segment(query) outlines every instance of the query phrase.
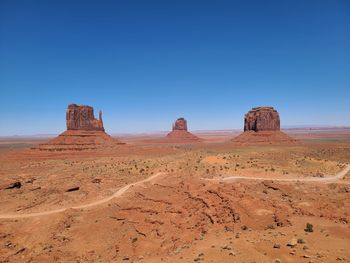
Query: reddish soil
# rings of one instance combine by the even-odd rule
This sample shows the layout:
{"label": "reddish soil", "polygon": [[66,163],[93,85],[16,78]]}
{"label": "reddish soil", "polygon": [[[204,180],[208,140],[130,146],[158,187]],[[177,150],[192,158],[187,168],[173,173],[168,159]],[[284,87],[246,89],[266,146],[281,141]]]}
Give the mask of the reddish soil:
{"label": "reddish soil", "polygon": [[200,138],[187,131],[183,130],[173,130],[165,137],[164,142],[179,143],[200,142],[201,141],[203,141]]}
{"label": "reddish soil", "polygon": [[[135,138],[128,140],[128,144],[109,148],[101,147],[78,151],[42,151],[12,147],[16,142],[6,141],[0,154],[0,262],[277,262],[350,262],[350,212],[350,173],[340,180],[303,182],[302,179],[331,177],[343,170],[350,161],[350,143],[343,137],[335,142],[331,141],[332,131],[328,131],[328,135],[316,141],[310,136],[300,144],[240,146],[225,142],[233,133],[207,134],[203,138],[209,138],[210,143],[182,144],[147,144],[144,137],[140,138],[141,143]],[[232,175],[252,178],[249,180],[224,180]],[[307,222],[313,225],[313,232],[305,232]],[[276,181],[282,178],[294,178],[294,181]],[[18,218],[4,218],[8,215],[23,216]],[[50,215],[44,212],[58,210]],[[345,137],[350,139],[350,133],[346,133]]]}
{"label": "reddish soil", "polygon": [[96,131],[90,130],[92,131],[76,130],[69,130],[62,133],[57,137],[48,141],[48,142],[41,144],[37,147],[38,150],[57,151],[73,151],[92,150],[96,150],[100,148],[111,147],[122,144],[124,144],[118,140],[113,138],[103,131]]}
{"label": "reddish soil", "polygon": [[247,145],[268,144],[295,144],[298,142],[297,141],[286,134],[280,131],[257,131],[259,132],[251,131],[246,131],[241,134],[235,137],[232,141],[237,144],[242,145]]}

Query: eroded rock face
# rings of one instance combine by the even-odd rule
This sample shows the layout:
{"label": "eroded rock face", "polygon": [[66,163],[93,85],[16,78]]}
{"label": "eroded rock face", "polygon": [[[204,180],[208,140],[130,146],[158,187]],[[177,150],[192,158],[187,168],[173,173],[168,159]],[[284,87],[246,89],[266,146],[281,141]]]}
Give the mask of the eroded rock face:
{"label": "eroded rock face", "polygon": [[33,148],[35,150],[58,152],[63,151],[75,151],[73,152],[81,151],[104,150],[118,145],[125,144],[113,138],[105,132],[102,119],[102,111],[99,115],[99,120],[94,117],[93,107],[81,105],[72,104],[68,106],[66,113],[66,120],[67,130],[62,133],[58,136],[48,141]]}
{"label": "eroded rock face", "polygon": [[272,107],[255,107],[245,115],[244,126],[244,131],[256,131],[254,132],[263,131],[279,131],[280,129],[280,120],[279,113]]}
{"label": "eroded rock face", "polygon": [[67,130],[76,130],[99,131],[104,131],[103,123],[102,118],[102,112],[100,111],[98,121],[94,116],[94,114],[93,107],[85,105],[82,105],[70,104],[67,109],[66,116],[66,120]]}
{"label": "eroded rock face", "polygon": [[173,125],[172,129],[173,131],[178,130],[187,131],[187,121],[183,118],[178,118]]}
{"label": "eroded rock face", "polygon": [[288,144],[295,144],[299,142],[281,131],[280,130],[280,118],[278,112],[272,107],[255,107],[245,115],[245,119],[244,132],[234,138],[232,141],[240,145],[246,145],[269,144],[279,144],[283,145]]}

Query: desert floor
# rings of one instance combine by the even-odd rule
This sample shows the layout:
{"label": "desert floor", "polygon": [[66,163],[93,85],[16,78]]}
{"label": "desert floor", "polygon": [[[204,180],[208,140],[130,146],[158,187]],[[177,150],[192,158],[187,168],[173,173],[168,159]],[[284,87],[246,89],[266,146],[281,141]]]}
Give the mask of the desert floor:
{"label": "desert floor", "polygon": [[[288,130],[289,135],[300,141],[295,145],[236,146],[229,141],[235,134],[231,132],[208,132],[195,134],[205,142],[193,144],[176,144],[152,143],[152,139],[162,135],[125,136],[118,138],[128,144],[98,151],[72,152],[49,152],[30,149],[46,140],[10,138],[0,140],[0,262],[224,262],[346,262],[350,261],[350,129],[298,130]],[[305,231],[307,222],[313,225],[313,232]]]}

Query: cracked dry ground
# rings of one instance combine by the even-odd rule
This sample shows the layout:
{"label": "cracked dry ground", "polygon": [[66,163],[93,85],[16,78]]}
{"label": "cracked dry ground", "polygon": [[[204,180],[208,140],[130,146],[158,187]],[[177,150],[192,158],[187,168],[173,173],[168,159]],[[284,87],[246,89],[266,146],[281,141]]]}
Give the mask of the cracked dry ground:
{"label": "cracked dry ground", "polygon": [[[285,183],[271,181],[222,183],[204,180],[189,174],[168,173],[153,181],[133,187],[122,196],[100,206],[83,210],[69,210],[63,213],[47,216],[23,219],[0,220],[0,262],[274,262],[277,258],[284,262],[350,262],[349,243],[350,235],[349,230],[350,210],[349,185],[343,182],[331,184]],[[313,223],[314,233],[306,233],[304,229],[307,222]],[[292,247],[286,245],[293,239],[304,240]]]}

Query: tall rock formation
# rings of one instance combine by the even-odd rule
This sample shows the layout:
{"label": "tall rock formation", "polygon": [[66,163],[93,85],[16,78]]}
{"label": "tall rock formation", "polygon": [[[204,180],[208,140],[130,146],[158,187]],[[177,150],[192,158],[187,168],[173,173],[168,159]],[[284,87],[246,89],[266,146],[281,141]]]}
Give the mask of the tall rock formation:
{"label": "tall rock formation", "polygon": [[188,133],[187,122],[184,118],[180,117],[182,118],[178,118],[172,126],[172,130],[165,138],[165,142],[176,143],[188,143],[199,142],[202,140],[201,139],[189,132]]}
{"label": "tall rock formation", "polygon": [[182,118],[178,118],[173,125],[172,128],[173,132],[175,130],[180,130],[187,131],[187,122],[184,118],[180,117]]}
{"label": "tall rock formation", "polygon": [[256,131],[254,132],[263,131],[279,131],[280,129],[280,120],[279,113],[272,107],[255,107],[246,114],[245,113],[244,126],[244,131]]}
{"label": "tall rock formation", "polygon": [[51,140],[44,144],[39,145],[36,149],[50,151],[76,151],[91,150],[104,149],[123,143],[113,138],[105,132],[102,119],[102,113],[100,110],[99,119],[94,118],[94,114],[93,107],[84,105],[69,104],[66,113],[66,122],[67,130],[59,135],[59,136]]}
{"label": "tall rock formation", "polygon": [[101,110],[99,116],[99,120],[97,120],[94,116],[94,112],[93,107],[85,105],[83,105],[69,104],[66,113],[66,122],[67,130],[87,130],[94,131],[92,130],[100,131],[104,131],[103,123],[102,118],[102,112]]}
{"label": "tall rock formation", "polygon": [[256,107],[245,114],[244,121],[244,132],[233,139],[233,142],[244,145],[265,144],[293,144],[297,142],[296,140],[290,137],[286,134],[280,131],[280,120],[279,113],[272,107]]}

